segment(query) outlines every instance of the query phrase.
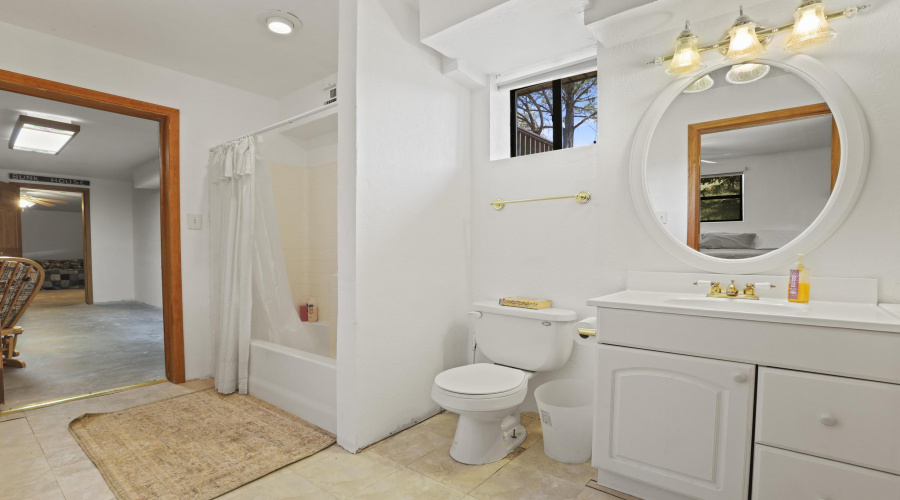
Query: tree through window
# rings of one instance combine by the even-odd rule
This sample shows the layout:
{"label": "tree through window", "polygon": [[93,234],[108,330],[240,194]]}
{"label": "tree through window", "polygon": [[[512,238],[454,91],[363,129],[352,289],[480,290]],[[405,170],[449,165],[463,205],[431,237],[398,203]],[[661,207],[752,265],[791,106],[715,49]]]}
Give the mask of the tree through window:
{"label": "tree through window", "polygon": [[520,156],[596,143],[597,129],[597,76],[596,71],[541,83],[512,91],[512,121],[511,156]]}

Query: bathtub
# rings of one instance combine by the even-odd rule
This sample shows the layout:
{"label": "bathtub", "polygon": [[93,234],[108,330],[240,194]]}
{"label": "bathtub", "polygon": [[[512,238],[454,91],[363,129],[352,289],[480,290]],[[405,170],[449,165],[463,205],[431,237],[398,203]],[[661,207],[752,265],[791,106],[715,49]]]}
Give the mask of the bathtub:
{"label": "bathtub", "polygon": [[254,396],[276,406],[332,433],[336,433],[336,360],[329,357],[261,340],[252,340],[250,346],[249,393]]}

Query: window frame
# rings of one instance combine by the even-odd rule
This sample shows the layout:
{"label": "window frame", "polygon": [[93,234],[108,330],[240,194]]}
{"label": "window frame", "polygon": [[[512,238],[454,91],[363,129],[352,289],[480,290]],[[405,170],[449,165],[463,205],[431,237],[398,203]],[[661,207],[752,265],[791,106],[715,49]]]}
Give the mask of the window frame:
{"label": "window frame", "polygon": [[596,80],[598,70],[594,69],[573,75],[560,76],[551,80],[545,80],[514,88],[509,91],[510,99],[510,158],[517,157],[518,142],[517,105],[517,93],[524,89],[538,85],[549,83],[552,85],[552,111],[551,115],[553,123],[553,146],[552,151],[556,151],[564,149],[572,149],[578,146],[573,146],[570,148],[563,148],[563,128],[562,105],[562,80],[576,76],[592,74]]}
{"label": "window frame", "polygon": [[[736,173],[728,173],[701,175],[701,188],[698,189],[701,208],[699,212],[699,223],[705,223],[736,222],[743,222],[744,218],[743,202],[744,196],[744,172],[738,172]],[[704,220],[702,214],[702,204],[703,200],[713,200],[716,199],[739,199],[739,214],[737,219],[715,220]],[[704,178],[719,178],[721,177],[740,177],[740,192],[736,195],[727,195],[703,196],[702,191],[702,183]]]}

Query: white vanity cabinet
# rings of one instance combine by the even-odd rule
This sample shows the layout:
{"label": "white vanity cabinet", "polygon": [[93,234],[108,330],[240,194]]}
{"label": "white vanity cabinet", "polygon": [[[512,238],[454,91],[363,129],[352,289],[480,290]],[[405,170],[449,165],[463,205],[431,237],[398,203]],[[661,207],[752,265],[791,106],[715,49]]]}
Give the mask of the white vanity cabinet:
{"label": "white vanity cabinet", "polygon": [[755,366],[688,356],[600,345],[598,349],[598,368],[597,401],[604,402],[595,427],[595,446],[604,452],[594,454],[594,466],[695,498],[714,500],[739,500],[747,498],[754,395]]}

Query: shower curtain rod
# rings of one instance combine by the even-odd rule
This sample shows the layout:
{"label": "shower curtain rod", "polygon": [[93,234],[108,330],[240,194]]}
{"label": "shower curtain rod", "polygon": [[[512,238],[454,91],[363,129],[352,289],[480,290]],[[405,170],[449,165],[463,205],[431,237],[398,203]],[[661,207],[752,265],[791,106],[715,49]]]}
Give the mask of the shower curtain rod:
{"label": "shower curtain rod", "polygon": [[[290,124],[302,119],[316,114],[337,106],[337,102],[333,102],[300,114],[255,131],[251,132],[245,135],[259,135],[282,127],[283,126]],[[211,151],[216,147],[213,147],[209,149]],[[232,139],[237,141],[238,138]]]}

